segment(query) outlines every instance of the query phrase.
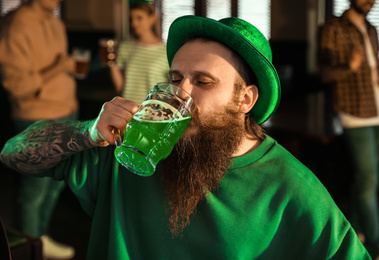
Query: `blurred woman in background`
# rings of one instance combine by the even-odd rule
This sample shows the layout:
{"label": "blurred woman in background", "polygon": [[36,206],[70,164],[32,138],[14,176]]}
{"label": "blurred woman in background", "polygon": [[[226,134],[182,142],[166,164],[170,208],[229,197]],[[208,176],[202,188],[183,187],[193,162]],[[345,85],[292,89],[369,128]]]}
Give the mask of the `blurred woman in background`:
{"label": "blurred woman in background", "polygon": [[131,3],[129,8],[130,14],[130,19],[131,39],[121,42],[118,49],[116,62],[110,64],[112,79],[117,92],[124,97],[134,101],[139,104],[143,101],[149,91],[156,83],[167,81],[169,68],[166,53],[166,46],[157,30],[158,18],[156,14],[154,6],[143,2]]}

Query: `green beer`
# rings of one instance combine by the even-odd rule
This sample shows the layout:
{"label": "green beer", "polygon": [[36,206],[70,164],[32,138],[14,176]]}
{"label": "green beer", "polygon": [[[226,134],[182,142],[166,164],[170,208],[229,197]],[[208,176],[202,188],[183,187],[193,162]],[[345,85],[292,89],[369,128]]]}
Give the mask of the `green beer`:
{"label": "green beer", "polygon": [[[148,97],[142,104],[137,112],[132,119],[127,125],[125,129],[122,143],[117,145],[114,153],[118,162],[136,174],[143,176],[149,176],[153,174],[156,166],[160,160],[167,158],[171,152],[175,144],[184,132],[191,120],[191,116],[188,104],[183,102],[179,97],[172,93],[165,91],[161,91],[157,85],[150,93]],[[167,87],[173,87],[180,88],[169,84]]]}
{"label": "green beer", "polygon": [[[130,170],[140,175],[149,176],[153,174],[155,170],[155,166],[159,161],[168,157],[171,152],[174,145],[181,136],[192,119],[188,117],[182,119],[170,121],[139,121],[134,118],[127,125],[124,135],[124,140],[128,140],[128,142],[123,141],[123,144],[115,149],[115,154],[118,161]],[[123,164],[126,160],[129,164]]]}

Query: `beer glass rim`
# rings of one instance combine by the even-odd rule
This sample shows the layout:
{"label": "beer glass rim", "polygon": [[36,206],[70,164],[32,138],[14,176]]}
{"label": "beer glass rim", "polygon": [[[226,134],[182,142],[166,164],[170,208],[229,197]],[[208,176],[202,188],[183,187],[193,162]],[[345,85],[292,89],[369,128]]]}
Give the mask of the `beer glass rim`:
{"label": "beer glass rim", "polygon": [[184,102],[187,109],[190,110],[193,106],[193,99],[190,93],[184,89],[179,86],[169,82],[160,82],[155,85],[161,90],[164,91],[168,92],[165,90],[160,89],[160,86],[166,86],[164,87],[172,86],[179,89],[185,93],[188,97],[185,99],[184,99],[178,95],[177,95],[176,91],[173,93],[171,94],[174,94]]}
{"label": "beer glass rim", "polygon": [[111,37],[107,38],[109,37],[103,37],[105,38],[101,38],[98,40],[99,44],[103,43],[105,43],[103,42],[108,43],[110,40],[114,46],[115,45],[118,43],[116,39]]}

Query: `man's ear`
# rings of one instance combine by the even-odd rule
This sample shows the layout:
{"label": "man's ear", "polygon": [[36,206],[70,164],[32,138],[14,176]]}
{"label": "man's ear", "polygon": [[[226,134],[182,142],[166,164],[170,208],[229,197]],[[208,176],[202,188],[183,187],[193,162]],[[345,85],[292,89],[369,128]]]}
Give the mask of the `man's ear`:
{"label": "man's ear", "polygon": [[259,94],[258,87],[255,85],[249,85],[247,86],[246,86],[244,95],[243,95],[240,108],[240,112],[247,113],[252,109],[256,102],[258,98]]}

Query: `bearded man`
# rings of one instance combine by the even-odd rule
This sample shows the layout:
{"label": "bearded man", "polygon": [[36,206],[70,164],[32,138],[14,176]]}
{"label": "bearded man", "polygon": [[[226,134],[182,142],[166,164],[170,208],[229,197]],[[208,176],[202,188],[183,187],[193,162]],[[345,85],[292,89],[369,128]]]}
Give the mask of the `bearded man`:
{"label": "bearded man", "polygon": [[87,122],[38,122],[19,135],[8,141],[1,154],[1,160],[10,167],[31,175],[64,179],[78,198],[83,208],[93,219],[87,259],[295,259],[371,259],[348,222],[314,174],[264,132],[260,125],[277,109],[280,97],[280,85],[276,71],[271,62],[271,51],[268,41],[253,25],[237,18],[226,18],[219,21],[195,16],[183,16],[174,21],[170,28],[167,44],[167,51],[170,68],[170,83],[179,86],[191,95],[196,106],[192,121],[168,158],[160,163],[152,176],[146,178],[133,174],[116,161],[114,155],[114,130],[123,130],[136,112],[138,107],[134,102],[117,97],[104,105],[97,119]]}
{"label": "bearded man", "polygon": [[327,21],[320,30],[319,45],[319,65],[321,78],[333,91],[333,103],[335,112],[337,113],[343,128],[343,137],[348,150],[346,161],[352,162],[353,175],[351,201],[352,209],[349,218],[354,228],[358,233],[360,238],[374,259],[379,259],[379,222],[377,197],[379,168],[378,164],[379,150],[379,69],[378,56],[379,52],[378,37],[375,27],[368,22],[366,18],[376,1],[372,0],[351,0],[350,8],[343,13],[341,17],[335,17]]}

